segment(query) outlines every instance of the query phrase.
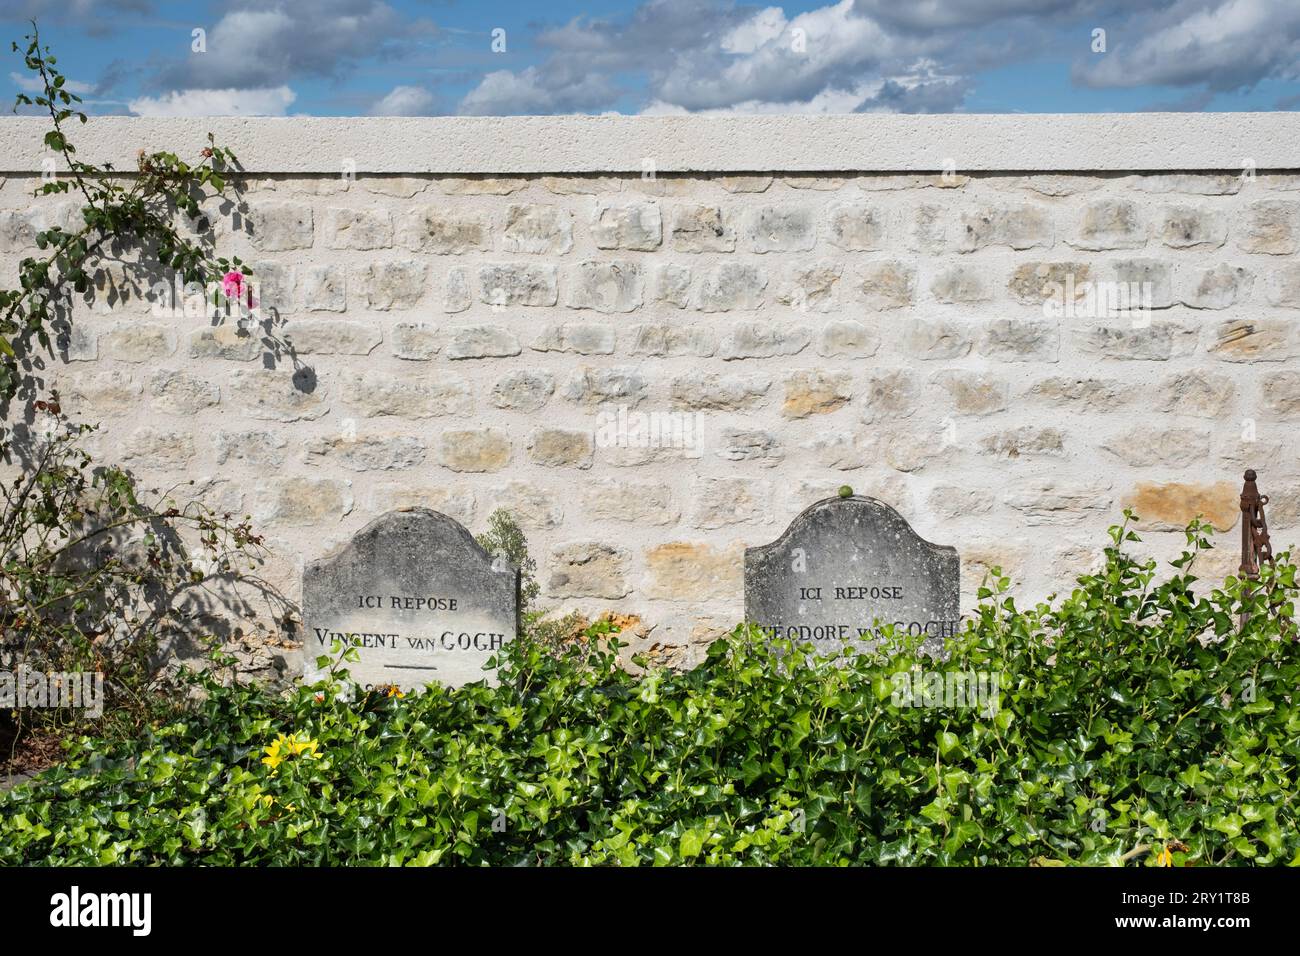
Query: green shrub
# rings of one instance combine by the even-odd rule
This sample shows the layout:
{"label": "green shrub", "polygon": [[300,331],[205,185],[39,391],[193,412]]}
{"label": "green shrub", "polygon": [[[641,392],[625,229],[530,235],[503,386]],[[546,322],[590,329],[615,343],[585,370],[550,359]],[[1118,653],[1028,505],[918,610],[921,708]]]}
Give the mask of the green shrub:
{"label": "green shrub", "polygon": [[542,586],[536,579],[537,563],[530,553],[526,535],[509,510],[498,508],[489,517],[487,530],[476,537],[477,543],[496,558],[504,558],[520,570],[520,631],[523,638],[536,645],[557,653],[564,653],[567,647],[582,636],[590,621],[584,616],[575,612],[561,613],[538,604]]}
{"label": "green shrub", "polygon": [[[1300,712],[1292,698],[1300,675],[1295,642],[1282,635],[1294,614],[1295,569],[1284,554],[1251,590],[1235,579],[1205,594],[1194,594],[1194,561],[1209,544],[1196,524],[1169,580],[1157,581],[1154,562],[1137,562],[1121,550],[1134,534],[1115,528],[1103,571],[1083,577],[1069,597],[1022,611],[1006,594],[1006,578],[993,581],[965,632],[935,661],[901,638],[890,649],[827,660],[780,642],[768,644],[742,628],[712,646],[703,665],[684,675],[658,671],[637,678],[616,666],[615,649],[599,639],[560,658],[527,641],[516,642],[502,660],[501,684],[344,702],[324,685],[279,698],[254,688],[209,686],[200,709],[131,746],[79,741],[66,764],[0,798],[0,862],[96,864],[1011,864],[1267,864],[1300,862],[1296,794]],[[902,674],[997,673],[1001,692],[998,707],[903,706],[896,698]]]}
{"label": "green shrub", "polygon": [[520,603],[525,614],[532,612],[541,588],[535,577],[537,566],[536,561],[530,556],[526,536],[509,511],[497,508],[489,517],[487,530],[476,537],[477,544],[497,559],[504,558],[520,570]]}
{"label": "green shrub", "polygon": [[[252,573],[262,552],[261,540],[247,523],[198,503],[144,490],[121,468],[94,464],[81,442],[94,428],[73,423],[55,411],[43,409],[37,423],[47,427],[26,470],[0,487],[0,671],[17,676],[26,671],[56,674],[83,673],[102,675],[105,713],[98,727],[131,737],[188,692],[168,677],[177,634],[207,634],[205,627],[224,609],[204,592],[215,584]],[[79,709],[48,707],[12,711],[0,707],[0,741],[33,726],[86,731],[93,721]],[[0,762],[9,754],[0,744]]]}

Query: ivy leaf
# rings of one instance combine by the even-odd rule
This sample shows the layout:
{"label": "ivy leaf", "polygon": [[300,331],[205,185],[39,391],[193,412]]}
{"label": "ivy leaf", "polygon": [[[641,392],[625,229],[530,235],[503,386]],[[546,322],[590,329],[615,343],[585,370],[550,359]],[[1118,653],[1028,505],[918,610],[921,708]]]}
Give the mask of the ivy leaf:
{"label": "ivy leaf", "polygon": [[960,749],[960,740],[956,734],[946,731],[940,731],[936,735],[940,756],[946,758]]}
{"label": "ivy leaf", "polygon": [[699,855],[704,845],[704,834],[696,829],[688,829],[682,833],[679,844],[679,855],[685,859],[691,859]]}

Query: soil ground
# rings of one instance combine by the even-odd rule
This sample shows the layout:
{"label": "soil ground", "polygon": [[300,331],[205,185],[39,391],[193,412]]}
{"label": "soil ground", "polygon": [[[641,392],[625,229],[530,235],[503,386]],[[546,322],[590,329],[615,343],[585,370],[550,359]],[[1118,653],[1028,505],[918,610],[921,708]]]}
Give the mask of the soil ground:
{"label": "soil ground", "polygon": [[57,735],[48,731],[24,729],[15,741],[13,728],[0,723],[0,790],[6,790],[58,762],[62,754]]}

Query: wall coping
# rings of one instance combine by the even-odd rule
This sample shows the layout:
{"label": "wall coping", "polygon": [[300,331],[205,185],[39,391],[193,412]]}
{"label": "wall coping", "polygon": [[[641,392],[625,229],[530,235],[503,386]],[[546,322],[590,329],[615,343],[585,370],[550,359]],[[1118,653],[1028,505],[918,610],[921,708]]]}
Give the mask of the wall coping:
{"label": "wall coping", "polygon": [[[1259,170],[1300,169],[1300,112],[1219,113],[854,115],[428,117],[424,118],[306,117],[272,118],[166,118],[96,117],[68,128],[80,159],[132,171],[137,149],[168,149],[187,159],[205,147],[209,130],[253,173],[338,173],[348,159],[359,173],[414,174],[641,173],[648,158],[657,173],[830,172],[940,172],[950,162],[958,172],[1240,171],[1248,160]],[[0,118],[0,173],[32,173],[40,170],[48,121],[39,117]]]}

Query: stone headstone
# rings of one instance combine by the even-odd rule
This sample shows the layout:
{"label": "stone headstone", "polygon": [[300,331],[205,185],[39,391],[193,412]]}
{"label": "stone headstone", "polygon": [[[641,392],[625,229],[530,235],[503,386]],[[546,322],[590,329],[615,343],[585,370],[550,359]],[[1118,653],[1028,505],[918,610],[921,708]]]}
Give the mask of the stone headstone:
{"label": "stone headstone", "polygon": [[303,576],[304,676],[309,683],[323,674],[316,666],[317,657],[329,654],[336,638],[357,649],[360,661],[342,664],[356,684],[366,687],[394,684],[406,691],[434,682],[454,687],[486,678],[491,683],[495,676],[483,670],[484,664],[518,634],[519,572],[511,563],[484,550],[461,523],[430,509],[414,508],[387,513],[368,524],[337,555],[308,563]]}
{"label": "stone headstone", "polygon": [[959,559],[954,547],[935,545],[919,537],[904,518],[888,505],[870,497],[853,496],[821,500],[800,513],[776,542],[745,550],[745,618],[772,636],[813,643],[819,651],[830,651],[875,640],[884,624],[894,624],[896,632],[924,636],[931,650],[958,631],[960,622]]}

